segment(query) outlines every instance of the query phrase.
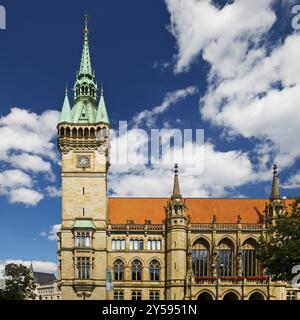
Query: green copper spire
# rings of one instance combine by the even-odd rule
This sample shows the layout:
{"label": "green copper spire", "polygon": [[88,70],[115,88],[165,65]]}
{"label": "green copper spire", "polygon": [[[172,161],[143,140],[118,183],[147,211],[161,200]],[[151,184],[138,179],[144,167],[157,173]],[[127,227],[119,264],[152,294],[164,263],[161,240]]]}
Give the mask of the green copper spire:
{"label": "green copper spire", "polygon": [[86,13],[85,19],[84,38],[84,43],[82,55],[80,68],[79,73],[79,75],[92,75],[92,70],[90,54],[89,46],[88,33],[89,33],[88,26],[88,17]]}
{"label": "green copper spire", "polygon": [[77,73],[77,78],[75,82],[74,89],[74,96],[75,100],[82,98],[86,99],[87,98],[96,102],[97,98],[97,85],[95,77],[95,73],[92,69],[92,66],[90,54],[88,34],[89,34],[88,23],[88,19],[87,14],[85,18],[84,37],[84,42],[81,60],[79,71]]}
{"label": "green copper spire", "polygon": [[101,92],[99,104],[96,118],[96,122],[103,122],[109,124],[109,119],[106,107],[104,98],[104,94],[103,85],[101,85]]}
{"label": "green copper spire", "polygon": [[73,123],[96,123],[97,107],[97,83],[95,77],[95,73],[92,69],[89,46],[88,33],[89,35],[88,22],[88,18],[86,14],[85,18],[84,37],[84,42],[80,68],[78,72],[74,87],[74,105],[72,111],[72,117]]}
{"label": "green copper spire", "polygon": [[68,97],[68,90],[66,87],[65,96],[65,97],[62,110],[61,112],[60,119],[59,123],[67,122],[70,123],[72,122],[71,115],[71,109]]}

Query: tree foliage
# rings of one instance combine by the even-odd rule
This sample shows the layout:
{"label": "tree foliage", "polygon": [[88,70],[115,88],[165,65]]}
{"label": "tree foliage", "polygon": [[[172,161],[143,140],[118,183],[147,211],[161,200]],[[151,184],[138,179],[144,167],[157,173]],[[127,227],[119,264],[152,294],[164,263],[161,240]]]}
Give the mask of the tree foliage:
{"label": "tree foliage", "polygon": [[290,213],[282,213],[276,220],[275,225],[270,228],[267,233],[267,237],[261,238],[258,250],[258,257],[260,260],[268,275],[270,275],[273,281],[290,281],[294,276],[292,273],[292,268],[296,265],[300,265],[300,211],[298,205],[298,201],[296,200]]}
{"label": "tree foliage", "polygon": [[0,299],[11,300],[17,300],[34,299],[35,295],[34,291],[36,287],[33,276],[31,274],[30,269],[25,266],[21,265],[13,264],[9,264],[5,266],[5,276],[6,282],[5,289],[1,290],[0,295]]}

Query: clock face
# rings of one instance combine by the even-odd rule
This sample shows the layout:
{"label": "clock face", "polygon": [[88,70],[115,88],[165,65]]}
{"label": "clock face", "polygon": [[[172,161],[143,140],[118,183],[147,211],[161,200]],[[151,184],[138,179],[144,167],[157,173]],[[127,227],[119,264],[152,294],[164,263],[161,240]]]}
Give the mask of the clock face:
{"label": "clock face", "polygon": [[90,167],[90,157],[88,156],[78,156],[78,166],[82,168],[86,168]]}

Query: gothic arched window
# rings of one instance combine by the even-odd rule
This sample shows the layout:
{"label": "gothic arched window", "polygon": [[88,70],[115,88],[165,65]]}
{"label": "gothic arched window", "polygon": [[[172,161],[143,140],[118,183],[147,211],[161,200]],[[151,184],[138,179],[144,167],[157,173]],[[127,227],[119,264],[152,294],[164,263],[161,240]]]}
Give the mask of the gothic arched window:
{"label": "gothic arched window", "polygon": [[160,281],[160,269],[161,269],[159,261],[158,261],[154,259],[154,260],[151,261],[149,266],[150,280],[153,281]]}
{"label": "gothic arched window", "polygon": [[134,260],[131,267],[131,271],[132,277],[131,277],[133,281],[138,281],[142,280],[142,263],[137,259],[135,260]]}
{"label": "gothic arched window", "polygon": [[194,275],[200,277],[205,276],[209,276],[210,272],[209,259],[209,245],[207,241],[203,239],[198,239],[194,244],[192,250],[192,263]]}
{"label": "gothic arched window", "polygon": [[259,270],[258,261],[256,255],[256,250],[257,244],[254,240],[250,239],[243,244],[242,249],[243,275],[244,276],[254,276],[258,275],[258,268]]}
{"label": "gothic arched window", "polygon": [[124,264],[122,260],[121,259],[117,259],[114,263],[114,280],[117,281],[123,281],[124,279]]}
{"label": "gothic arched window", "polygon": [[219,243],[217,251],[218,251],[218,256],[219,262],[217,265],[219,275],[225,277],[234,275],[233,274],[233,243],[228,239],[224,239]]}

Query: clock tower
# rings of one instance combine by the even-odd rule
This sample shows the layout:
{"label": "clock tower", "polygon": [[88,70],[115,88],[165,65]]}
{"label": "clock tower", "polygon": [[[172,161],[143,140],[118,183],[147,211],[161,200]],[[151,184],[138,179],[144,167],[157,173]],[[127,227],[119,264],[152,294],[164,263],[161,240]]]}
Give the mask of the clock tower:
{"label": "clock tower", "polygon": [[84,43],[81,61],[74,86],[74,101],[72,109],[69,101],[67,89],[66,92],[58,128],[58,146],[61,154],[62,208],[62,225],[58,242],[58,263],[59,283],[62,293],[62,299],[68,300],[77,299],[106,299],[106,280],[107,258],[106,230],[107,218],[107,174],[109,167],[109,137],[110,125],[104,98],[103,85],[100,89],[100,97],[98,97],[98,87],[91,61],[88,36],[88,22],[86,17],[84,32]]}

